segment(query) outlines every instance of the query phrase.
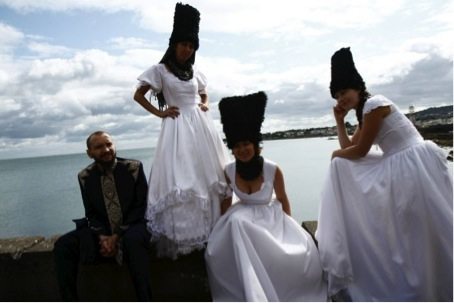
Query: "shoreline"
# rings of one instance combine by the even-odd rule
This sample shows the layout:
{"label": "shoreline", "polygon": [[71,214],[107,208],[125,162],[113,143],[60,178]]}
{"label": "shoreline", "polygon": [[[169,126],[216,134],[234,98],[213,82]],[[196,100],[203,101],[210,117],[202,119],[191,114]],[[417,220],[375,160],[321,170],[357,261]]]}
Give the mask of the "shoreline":
{"label": "shoreline", "polygon": [[[449,148],[453,149],[454,148],[452,134],[442,134],[438,136],[436,135],[430,134],[425,136],[423,135],[424,140],[430,140],[437,144],[439,146],[443,148]],[[264,138],[263,141],[274,141],[278,140],[295,139],[300,139],[321,138],[327,138],[327,140],[337,140],[337,134],[335,135],[329,135],[307,136],[300,136],[278,137],[272,137]],[[451,136],[451,138],[447,139],[446,136]]]}
{"label": "shoreline", "polygon": [[[328,138],[328,140],[337,140],[337,133],[321,134],[306,134],[302,135],[301,132],[312,131],[320,131],[332,128],[326,127],[322,128],[293,130],[279,131],[271,133],[263,133],[263,141],[271,141],[291,139],[323,138]],[[418,129],[425,140],[430,140],[432,141],[441,147],[453,149],[453,133],[441,132],[436,132],[424,131],[424,129]],[[53,154],[45,155],[10,158],[0,158],[0,161],[19,160],[25,159],[40,158],[75,155],[86,155],[82,151],[77,153]],[[129,148],[118,150],[118,152],[131,150],[148,149],[152,149],[156,147],[150,145],[149,147]],[[353,127],[349,132],[350,136],[353,132]],[[451,123],[448,128],[452,129],[453,125]],[[295,135],[296,132],[300,135]],[[223,139],[224,143],[225,139]]]}

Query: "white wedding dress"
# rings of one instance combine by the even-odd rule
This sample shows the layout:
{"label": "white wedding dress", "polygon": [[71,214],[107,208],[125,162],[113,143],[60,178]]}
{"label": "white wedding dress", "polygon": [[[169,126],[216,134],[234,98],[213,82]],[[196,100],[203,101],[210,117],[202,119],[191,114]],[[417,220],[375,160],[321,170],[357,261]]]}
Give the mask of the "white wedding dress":
{"label": "white wedding dress", "polygon": [[175,258],[179,255],[187,254],[197,249],[203,249],[211,231],[220,214],[220,204],[228,187],[226,183],[223,168],[230,159],[228,152],[214,125],[210,111],[204,112],[199,108],[200,98],[199,93],[206,93],[206,80],[202,73],[194,67],[194,77],[188,81],[180,80],[166,68],[164,64],[159,64],[151,67],[138,77],[141,85],[150,85],[154,94],[162,91],[168,106],[178,106],[180,114],[176,119],[166,118],[162,120],[162,126],[156,148],[149,179],[148,202],[146,214],[148,228],[152,235],[152,240],[157,243],[157,255]]}
{"label": "white wedding dress", "polygon": [[260,190],[249,195],[240,191],[235,184],[235,163],[230,163],[225,169],[227,175],[232,182],[231,186],[240,201],[232,205],[216,224],[209,239],[205,255],[211,293],[214,301],[327,301],[327,295],[326,285],[322,279],[322,272],[318,252],[314,242],[310,235],[295,221],[283,212],[281,203],[273,198],[273,187],[276,165],[266,159],[263,166],[264,182]]}
{"label": "white wedding dress", "polygon": [[330,296],[346,286],[353,301],[452,301],[453,273],[452,253],[453,241],[453,194],[452,177],[449,172],[445,152],[431,141],[424,141],[413,125],[397,108],[392,102],[383,96],[378,95],[369,99],[365,104],[363,113],[366,114],[379,107],[390,106],[392,112],[383,121],[375,142],[381,149],[383,153],[371,152],[365,157],[358,160],[351,160],[336,158],[332,160],[322,194],[316,237],[318,241],[323,269],[327,272]]}

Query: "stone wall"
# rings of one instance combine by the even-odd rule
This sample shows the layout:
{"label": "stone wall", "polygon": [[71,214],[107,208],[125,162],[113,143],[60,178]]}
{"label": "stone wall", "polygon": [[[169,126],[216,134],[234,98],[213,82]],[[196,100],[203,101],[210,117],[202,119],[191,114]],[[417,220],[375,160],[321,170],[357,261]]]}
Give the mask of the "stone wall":
{"label": "stone wall", "polygon": [[[56,279],[52,253],[53,245],[58,236],[49,238],[39,237],[29,237],[0,240],[0,301],[60,301]],[[204,263],[203,252],[196,252],[173,261],[169,259],[157,259],[150,250],[152,285],[153,296],[155,301],[211,301],[211,297]],[[79,277],[79,292],[81,301],[136,301],[134,291],[127,267],[113,263],[81,266]],[[316,228],[316,222],[303,222],[303,227],[313,234]]]}

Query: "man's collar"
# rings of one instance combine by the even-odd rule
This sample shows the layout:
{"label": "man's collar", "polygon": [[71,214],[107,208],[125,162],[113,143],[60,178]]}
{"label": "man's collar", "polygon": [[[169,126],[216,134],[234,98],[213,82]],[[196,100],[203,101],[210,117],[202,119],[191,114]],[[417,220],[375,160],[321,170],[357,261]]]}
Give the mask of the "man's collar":
{"label": "man's collar", "polygon": [[111,166],[107,167],[104,165],[99,164],[101,163],[96,162],[95,161],[96,165],[101,173],[101,174],[105,174],[106,172],[111,171],[113,172],[115,170],[117,163],[117,158],[115,158]]}

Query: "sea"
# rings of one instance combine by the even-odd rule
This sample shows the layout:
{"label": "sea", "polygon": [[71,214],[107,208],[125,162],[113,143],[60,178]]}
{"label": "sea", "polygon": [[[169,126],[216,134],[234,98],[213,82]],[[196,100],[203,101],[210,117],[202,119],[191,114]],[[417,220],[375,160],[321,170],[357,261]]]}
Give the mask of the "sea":
{"label": "sea", "polygon": [[[28,236],[41,236],[48,237],[68,232],[76,227],[71,220],[85,216],[77,177],[77,173],[92,162],[84,152],[79,154],[58,155],[30,158],[0,160],[0,238],[6,238]],[[292,217],[299,223],[310,220],[317,220],[321,190],[326,178],[332,151],[338,148],[337,138],[320,137],[318,138],[286,139],[282,140],[264,141],[262,155],[278,164],[284,175],[285,186],[292,210]],[[119,157],[136,159],[143,162],[145,171],[148,179],[154,153],[154,147],[140,149],[122,150],[116,151]]]}

